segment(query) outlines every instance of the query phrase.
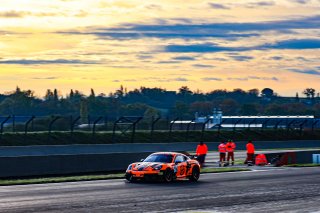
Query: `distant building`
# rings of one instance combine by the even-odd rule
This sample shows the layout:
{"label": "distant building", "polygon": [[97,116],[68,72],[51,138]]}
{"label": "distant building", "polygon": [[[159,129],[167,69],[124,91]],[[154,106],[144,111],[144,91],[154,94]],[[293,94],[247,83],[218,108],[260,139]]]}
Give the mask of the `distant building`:
{"label": "distant building", "polygon": [[[298,115],[294,116],[223,116],[221,110],[213,109],[213,115],[200,117],[197,112],[195,115],[195,119],[191,121],[174,121],[173,125],[173,129],[177,130],[194,129],[201,129],[204,124],[206,129],[225,128],[288,128],[286,127],[295,128],[320,128],[320,118],[316,118],[315,116],[311,115],[302,116]],[[195,126],[195,128],[192,127]]]}

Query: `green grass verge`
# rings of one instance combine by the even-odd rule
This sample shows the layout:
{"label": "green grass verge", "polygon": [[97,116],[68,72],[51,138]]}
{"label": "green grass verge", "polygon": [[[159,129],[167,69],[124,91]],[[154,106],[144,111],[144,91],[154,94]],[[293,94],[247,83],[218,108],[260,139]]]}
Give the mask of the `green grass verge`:
{"label": "green grass verge", "polygon": [[320,164],[291,164],[289,165],[285,165],[285,167],[320,167]]}
{"label": "green grass verge", "polygon": [[120,179],[124,178],[124,173],[122,172],[123,173],[108,174],[102,175],[104,174],[98,175],[86,175],[72,176],[52,177],[44,177],[34,178],[14,179],[0,179],[0,186],[11,185],[18,185],[35,184],[54,183],[69,182],[84,181],[101,180],[116,179]]}
{"label": "green grass verge", "polygon": [[250,171],[250,169],[244,168],[202,168],[201,171],[201,173],[215,173],[230,172],[248,171]]}
{"label": "green grass verge", "polygon": [[[99,180],[118,179],[124,179],[124,172],[120,173],[111,174],[91,175],[83,175],[73,176],[51,177],[43,177],[35,178],[13,179],[0,179],[0,186],[19,185],[35,184],[56,183],[68,182],[87,181]],[[201,168],[201,173],[214,173],[229,172],[246,171],[250,171],[249,169],[241,168],[203,168],[202,170]]]}

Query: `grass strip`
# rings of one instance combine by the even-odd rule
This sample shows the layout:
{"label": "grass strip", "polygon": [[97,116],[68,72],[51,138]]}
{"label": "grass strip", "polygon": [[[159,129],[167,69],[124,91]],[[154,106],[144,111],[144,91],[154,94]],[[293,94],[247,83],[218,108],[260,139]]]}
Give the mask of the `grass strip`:
{"label": "grass strip", "polygon": [[291,164],[290,165],[286,165],[283,167],[320,167],[320,164]]}
{"label": "grass strip", "polygon": [[93,175],[86,175],[72,176],[52,177],[29,178],[21,179],[0,179],[0,186],[17,185],[37,184],[52,183],[71,182],[84,181],[101,180],[116,179],[120,179],[124,178],[124,173],[115,173],[117,174]]}
{"label": "grass strip", "polygon": [[[85,175],[73,176],[51,177],[27,178],[19,179],[0,179],[0,186],[21,185],[36,184],[57,183],[67,182],[88,181],[98,180],[119,179],[124,179],[124,172],[122,173],[108,174],[102,175],[104,174],[98,175]],[[246,171],[250,171],[250,169],[240,168],[203,168],[202,170],[201,168],[201,173],[214,173],[229,172]]]}
{"label": "grass strip", "polygon": [[248,171],[252,171],[250,169],[246,168],[202,168],[201,171],[201,173],[215,173],[230,172]]}

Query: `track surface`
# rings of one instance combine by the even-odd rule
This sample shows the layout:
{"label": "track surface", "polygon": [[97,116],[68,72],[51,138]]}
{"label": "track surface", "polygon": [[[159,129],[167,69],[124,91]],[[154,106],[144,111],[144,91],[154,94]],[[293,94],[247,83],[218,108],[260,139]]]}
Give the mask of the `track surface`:
{"label": "track surface", "polygon": [[213,174],[206,174],[201,176],[199,182],[179,181],[170,184],[156,183],[128,183],[123,180],[114,180],[82,182],[17,186],[0,186],[0,212],[172,212],[187,211],[234,212],[274,212],[278,211],[293,212],[315,212],[320,210],[320,168],[293,168],[289,169],[264,170],[260,171]]}

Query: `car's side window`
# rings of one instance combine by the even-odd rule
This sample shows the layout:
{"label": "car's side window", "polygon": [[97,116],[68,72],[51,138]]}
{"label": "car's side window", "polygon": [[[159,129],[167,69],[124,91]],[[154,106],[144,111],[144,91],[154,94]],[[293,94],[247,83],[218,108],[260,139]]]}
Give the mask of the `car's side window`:
{"label": "car's side window", "polygon": [[188,159],[188,157],[184,156],[183,157],[185,163]]}
{"label": "car's side window", "polygon": [[184,160],[183,156],[179,155],[178,155],[175,160],[175,163],[179,163],[184,162]]}

